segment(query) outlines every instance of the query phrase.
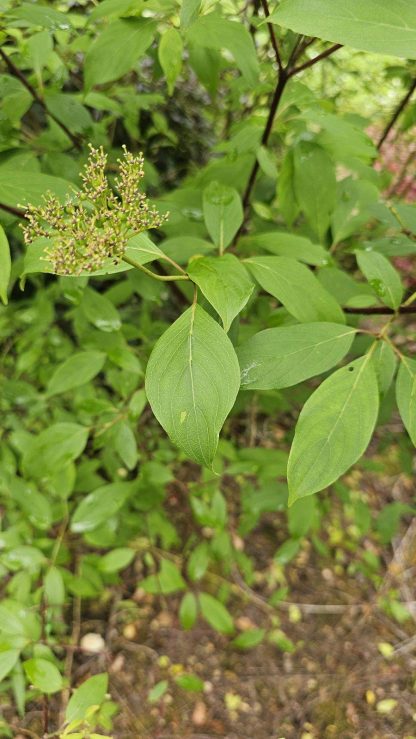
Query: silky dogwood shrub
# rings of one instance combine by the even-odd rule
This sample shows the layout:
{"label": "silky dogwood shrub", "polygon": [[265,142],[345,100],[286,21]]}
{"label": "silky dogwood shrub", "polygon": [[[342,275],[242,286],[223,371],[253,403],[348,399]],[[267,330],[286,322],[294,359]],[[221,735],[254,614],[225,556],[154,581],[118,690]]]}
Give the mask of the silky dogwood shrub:
{"label": "silky dogwood shrub", "polygon": [[[144,162],[125,151],[114,193],[105,176],[105,152],[92,149],[83,177],[84,187],[63,204],[57,199],[48,197],[44,206],[28,206],[29,223],[24,230],[29,249],[41,237],[44,256],[55,273],[97,275],[106,264],[109,271],[125,265],[145,273],[149,279],[192,282],[191,304],[161,336],[150,354],[146,372],[146,394],[154,414],[174,443],[192,460],[208,467],[213,467],[220,432],[233,407],[240,389],[281,389],[329,371],[347,356],[360,328],[346,325],[346,315],[335,296],[320,282],[307,265],[289,256],[252,256],[241,259],[231,253],[225,253],[243,220],[238,191],[215,185],[204,194],[204,212],[207,231],[218,250],[218,256],[195,256],[185,270],[146,237],[149,245],[138,246],[134,259],[128,251],[131,241],[148,228],[163,227],[166,217],[161,218],[138,189]],[[332,484],[366,452],[378,418],[381,373],[385,359],[378,350],[383,342],[400,356],[402,364],[398,382],[398,407],[412,436],[414,421],[411,408],[412,360],[406,360],[389,338],[388,329],[402,305],[403,291],[399,275],[386,257],[376,252],[356,250],[357,263],[377,298],[393,313],[382,332],[375,332],[366,354],[336,370],[311,394],[299,416],[288,464],[289,505]],[[258,332],[235,348],[230,337],[231,326],[260,289],[277,299],[297,323]],[[51,394],[66,387],[68,372],[64,364],[50,382]],[[160,274],[145,267],[142,260],[167,262],[174,274]],[[97,373],[103,364],[100,354],[87,361],[87,378]],[[86,355],[67,360],[80,377]],[[204,308],[200,303],[200,293],[207,302]]]}

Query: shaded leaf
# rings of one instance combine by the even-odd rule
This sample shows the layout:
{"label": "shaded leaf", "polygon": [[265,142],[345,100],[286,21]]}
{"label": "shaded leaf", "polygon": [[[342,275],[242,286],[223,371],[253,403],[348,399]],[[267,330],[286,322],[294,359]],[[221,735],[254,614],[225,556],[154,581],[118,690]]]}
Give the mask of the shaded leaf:
{"label": "shaded leaf", "polygon": [[289,504],[300,498],[314,493],[325,488],[340,477],[362,456],[370,441],[377,420],[379,401],[377,379],[370,355],[366,355],[335,372],[321,384],[309,398],[301,411],[297,424],[288,464]]}
{"label": "shaded leaf", "polygon": [[231,342],[218,324],[197,304],[190,308],[164,333],[155,346],[149,360],[146,373],[146,393],[154,414],[174,442],[192,459],[202,464],[211,466],[217,448],[219,432],[235,401],[239,387],[239,370],[237,358]]}

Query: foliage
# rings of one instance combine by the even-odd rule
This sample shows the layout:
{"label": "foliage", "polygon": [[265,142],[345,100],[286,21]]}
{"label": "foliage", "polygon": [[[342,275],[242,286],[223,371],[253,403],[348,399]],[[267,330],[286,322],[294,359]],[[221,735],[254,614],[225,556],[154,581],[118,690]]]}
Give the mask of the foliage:
{"label": "foliage", "polygon": [[[71,602],[105,601],[105,593],[140,561],[146,571],[139,584],[144,593],[179,597],[178,617],[183,629],[191,629],[199,617],[243,651],[266,640],[287,652],[295,647],[275,623],[236,635],[227,578],[237,568],[249,589],[253,581],[252,562],[239,544],[265,513],[287,509],[288,537],[274,557],[281,568],[297,554],[303,537],[313,535],[317,548],[326,502],[309,497],[333,484],[363,457],[376,429],[398,409],[404,426],[403,443],[416,442],[416,362],[410,357],[412,336],[408,321],[415,312],[415,278],[400,268],[400,258],[415,256],[416,208],[385,198],[390,174],[375,166],[378,154],[364,117],[340,110],[307,81],[310,69],[319,63],[334,72],[339,45],[415,59],[416,13],[404,0],[365,4],[347,0],[329,18],[324,1],[283,0],[279,4],[182,0],[22,3],[5,0],[3,7],[0,143],[0,299],[0,334],[5,347],[1,385],[2,434],[0,494],[5,513],[0,539],[0,570],[5,582],[0,610],[0,676],[22,716],[28,699],[62,694],[65,709],[56,736],[88,737],[110,732],[115,708],[107,696],[107,677],[99,673],[77,687],[68,701],[62,643]],[[258,410],[266,417],[287,416],[293,441],[291,448],[260,449],[238,437],[232,426]],[[185,484],[191,530],[185,537],[169,517],[169,494],[181,468],[191,470]],[[241,494],[237,532],[231,532],[225,482],[233,477]],[[389,542],[408,506],[379,519],[378,537]],[[186,673],[173,681],[179,689],[201,691],[200,678]],[[398,62],[397,78],[405,81],[414,76],[414,62]],[[165,679],[153,687],[148,702],[157,704],[170,685]],[[286,597],[277,587],[272,606]]]}

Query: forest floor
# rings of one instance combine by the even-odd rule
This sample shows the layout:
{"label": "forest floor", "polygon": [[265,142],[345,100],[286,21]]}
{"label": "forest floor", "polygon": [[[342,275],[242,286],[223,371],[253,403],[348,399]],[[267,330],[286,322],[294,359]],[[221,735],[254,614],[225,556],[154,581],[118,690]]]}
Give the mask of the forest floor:
{"label": "forest floor", "polygon": [[[326,530],[332,546],[330,555],[319,551],[306,539],[297,557],[284,569],[289,591],[286,603],[269,606],[271,566],[277,543],[282,536],[282,518],[269,513],[245,541],[245,551],[255,560],[256,584],[249,590],[239,578],[234,578],[229,606],[240,631],[269,625],[272,616],[287,640],[287,651],[265,642],[246,652],[236,651],[225,638],[200,622],[189,633],[182,630],[177,619],[179,599],[152,596],[139,589],[129,595],[137,606],[134,610],[123,608],[126,584],[115,591],[105,604],[84,610],[79,625],[79,636],[92,633],[103,637],[102,648],[95,655],[75,650],[72,672],[75,683],[96,672],[109,670],[111,696],[120,705],[112,736],[121,739],[207,739],[213,737],[264,739],[411,739],[416,736],[416,639],[414,618],[394,618],[382,604],[384,594],[389,599],[393,593],[414,612],[415,590],[409,577],[416,562],[416,524],[407,516],[393,545],[381,546],[373,535],[363,536],[357,550],[346,534],[349,523],[338,497],[334,495]],[[351,483],[365,491],[373,513],[394,499],[410,502],[415,487],[410,477],[400,474],[386,478],[371,472],[355,472]],[[205,685],[200,693],[187,692],[176,686],[172,677],[183,672],[197,675]],[[16,722],[16,737],[23,737],[22,729],[37,730],[41,720],[41,706],[32,705],[23,723]],[[380,570],[374,579],[356,564],[367,557],[379,557]],[[149,691],[161,680],[169,681],[169,688],[159,702],[149,703]]]}

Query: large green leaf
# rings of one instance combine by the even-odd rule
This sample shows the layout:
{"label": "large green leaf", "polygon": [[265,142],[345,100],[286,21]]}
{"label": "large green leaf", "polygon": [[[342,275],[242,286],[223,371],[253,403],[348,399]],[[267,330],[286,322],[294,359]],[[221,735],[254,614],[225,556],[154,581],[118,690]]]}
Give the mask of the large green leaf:
{"label": "large green leaf", "polygon": [[88,382],[96,376],[101,370],[104,364],[106,357],[104,353],[93,351],[85,351],[75,353],[59,366],[49,380],[47,389],[48,395],[53,395],[67,391],[73,388],[78,387]]}
{"label": "large green leaf", "polygon": [[416,446],[416,360],[404,356],[402,357],[396,382],[396,397],[399,411],[405,427],[408,432],[413,444]]}
{"label": "large green leaf", "polygon": [[118,79],[130,71],[152,42],[155,29],[154,21],[130,18],[112,22],[98,37],[90,47],[86,55],[84,68],[85,74],[85,85],[88,90],[95,85],[102,84]]}
{"label": "large green leaf", "polygon": [[110,333],[119,331],[122,325],[119,313],[111,301],[99,292],[87,287],[84,291],[83,297],[81,303],[81,308],[88,321],[103,332]]}
{"label": "large green leaf", "polygon": [[330,217],[336,202],[336,188],[335,167],[331,158],[324,149],[311,142],[302,142],[294,149],[294,188],[298,205],[305,215],[318,241],[325,243],[326,234],[330,224]]}
{"label": "large green leaf", "polygon": [[[43,237],[39,237],[30,244],[27,249],[24,260],[24,267],[21,278],[28,274],[40,272],[49,273],[53,273],[52,265],[46,256],[46,251],[51,248],[53,244],[50,239]],[[154,244],[146,233],[141,233],[130,238],[126,246],[125,256],[142,265],[163,257],[163,252]],[[113,259],[108,258],[103,267],[92,272],[84,272],[80,275],[87,276],[99,276],[109,274],[113,274],[134,269],[132,265],[122,260],[115,264]]]}
{"label": "large green leaf", "polygon": [[272,231],[262,234],[242,238],[239,243],[239,247],[247,246],[254,252],[263,249],[272,254],[289,257],[314,266],[324,266],[328,264],[331,258],[327,250],[323,247],[313,243],[310,239],[293,234],[279,231]]}
{"label": "large green leaf", "polygon": [[5,305],[7,305],[8,299],[7,291],[11,272],[11,260],[9,243],[3,228],[0,225],[0,298]]}
{"label": "large green leaf", "polygon": [[236,63],[248,85],[253,86],[257,84],[259,69],[255,48],[249,32],[241,22],[236,22],[223,18],[215,13],[200,17],[192,24],[187,33],[188,39],[196,46],[203,46],[214,50],[226,49],[230,51],[234,58]]}
{"label": "large green leaf", "polygon": [[217,599],[207,593],[199,593],[199,602],[202,614],[208,623],[217,631],[224,634],[232,634],[234,630],[234,623],[231,615],[224,605]]}
{"label": "large green leaf", "polygon": [[243,210],[240,197],[237,191],[233,188],[217,182],[211,182],[205,189],[203,195],[203,209],[205,222],[208,232],[216,246],[220,248],[220,253],[230,244],[233,238],[243,221]]}
{"label": "large green leaf", "polygon": [[93,530],[105,522],[119,510],[132,492],[132,487],[130,483],[126,482],[118,482],[102,486],[95,490],[82,499],[80,503],[77,507],[71,519],[71,530],[77,533],[82,533]]}
{"label": "large green leaf", "polygon": [[378,415],[379,397],[376,373],[370,355],[366,355],[338,370],[325,380],[310,397],[302,409],[297,423],[288,465],[289,503],[323,489],[335,481],[344,473],[362,456],[370,441]]}
{"label": "large green leaf", "polygon": [[74,423],[62,422],[48,427],[32,440],[25,450],[22,463],[24,471],[30,476],[41,477],[55,474],[61,470],[63,466],[76,459],[84,450],[88,437],[88,428]]}
{"label": "large green leaf", "polygon": [[372,216],[369,206],[377,201],[379,194],[377,189],[372,183],[364,181],[358,181],[348,178],[337,184],[337,204],[332,216],[331,221],[332,239],[335,244],[347,238],[354,233],[358,233],[363,226],[369,221]]}
{"label": "large green leaf", "polygon": [[345,323],[343,312],[334,297],[327,292],[308,268],[294,259],[283,257],[266,256],[246,259],[245,263],[261,286],[265,290],[278,299],[297,320],[305,323],[327,321],[341,323]]}
{"label": "large green leaf", "polygon": [[162,34],[159,45],[158,50],[159,61],[165,75],[168,87],[169,95],[172,95],[175,83],[181,71],[182,67],[183,41],[180,34],[173,26]]}
{"label": "large green leaf", "polygon": [[204,295],[221,317],[225,331],[228,331],[234,318],[239,314],[249,299],[254,287],[253,283],[239,260],[233,254],[227,254],[221,257],[203,257],[192,261],[188,269],[188,273],[193,281],[198,285]]}
{"label": "large green leaf", "polygon": [[238,360],[232,345],[222,328],[199,305],[193,305],[165,332],[156,344],[149,360],[146,375],[146,392],[154,414],[173,441],[192,459],[204,465],[211,466],[217,448],[219,432],[235,401],[240,384]]}
{"label": "large green leaf", "polygon": [[62,688],[63,684],[62,677],[56,666],[48,660],[41,658],[33,658],[24,662],[23,665],[27,678],[32,685],[43,693],[50,694],[57,692]]}
{"label": "large green leaf", "polygon": [[269,21],[288,28],[298,33],[348,45],[361,50],[393,55],[412,59],[416,59],[416,5],[408,0],[328,0],[282,0],[278,8],[270,17]]}
{"label": "large green leaf", "polygon": [[403,296],[403,287],[399,275],[385,256],[374,251],[356,251],[357,262],[361,270],[367,279],[370,285],[383,303],[391,308],[396,309],[400,306]]}
{"label": "large green leaf", "polygon": [[76,189],[73,183],[61,178],[32,171],[17,171],[3,165],[0,168],[0,202],[9,206],[18,206],[30,203],[37,206],[43,202],[43,197],[47,192],[51,192],[64,201],[70,193]]}
{"label": "large green leaf", "polygon": [[254,335],[237,349],[241,370],[241,384],[244,389],[268,389],[289,387],[315,375],[325,372],[338,363],[349,350],[355,335],[356,329],[332,323],[312,323],[292,326],[267,329]]}

